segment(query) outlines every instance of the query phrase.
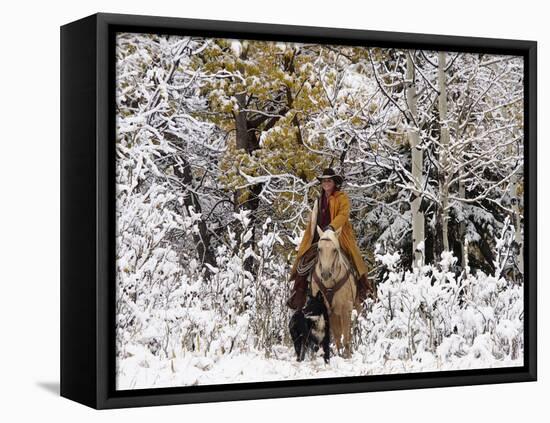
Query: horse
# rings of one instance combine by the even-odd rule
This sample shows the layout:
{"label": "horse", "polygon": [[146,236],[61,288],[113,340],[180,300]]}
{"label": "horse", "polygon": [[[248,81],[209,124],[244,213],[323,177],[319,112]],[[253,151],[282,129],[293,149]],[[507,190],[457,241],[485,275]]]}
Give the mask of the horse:
{"label": "horse", "polygon": [[319,235],[318,248],[318,258],[312,275],[311,292],[314,297],[321,290],[329,315],[329,322],[338,353],[342,357],[342,345],[345,358],[351,358],[351,338],[352,312],[357,289],[350,263],[346,258],[341,250],[338,238],[341,233],[341,228],[335,231],[329,230],[323,232],[319,226],[316,227]]}

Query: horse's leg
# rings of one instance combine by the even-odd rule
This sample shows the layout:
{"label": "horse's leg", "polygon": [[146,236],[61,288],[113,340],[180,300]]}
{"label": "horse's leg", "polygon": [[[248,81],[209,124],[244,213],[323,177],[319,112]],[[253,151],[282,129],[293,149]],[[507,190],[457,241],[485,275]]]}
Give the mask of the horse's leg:
{"label": "horse's leg", "polygon": [[339,355],[342,356],[343,354],[343,348],[344,346],[342,340],[343,342],[343,323],[342,314],[338,312],[337,317],[338,324],[337,329],[337,336],[339,343]]}
{"label": "horse's leg", "polygon": [[341,342],[341,329],[340,316],[333,312],[330,316],[330,324],[332,332],[338,355],[341,355],[341,351],[342,347]]}
{"label": "horse's leg", "polygon": [[340,312],[339,315],[339,338],[341,342],[341,347],[342,349],[341,356],[345,357],[346,353],[345,352],[346,346],[345,341],[346,343],[345,334],[345,316],[344,314]]}
{"label": "horse's leg", "polygon": [[357,291],[356,287],[356,283],[353,277],[348,282],[350,290],[349,291],[349,297],[345,302],[343,307],[344,311],[342,314],[344,319],[343,327],[345,352],[346,358],[350,358],[351,356],[352,323],[352,312],[355,308],[358,314],[360,311],[355,307]]}
{"label": "horse's leg", "polygon": [[351,356],[351,307],[342,314],[343,319],[343,328],[342,328],[344,340],[344,347],[345,351],[344,356],[346,358],[350,358]]}

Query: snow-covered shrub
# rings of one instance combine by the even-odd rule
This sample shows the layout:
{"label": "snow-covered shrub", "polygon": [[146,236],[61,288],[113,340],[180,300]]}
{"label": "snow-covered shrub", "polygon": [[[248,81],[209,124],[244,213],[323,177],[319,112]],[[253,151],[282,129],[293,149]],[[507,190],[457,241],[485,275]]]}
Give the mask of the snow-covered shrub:
{"label": "snow-covered shrub", "polygon": [[358,351],[369,357],[369,361],[383,366],[392,361],[405,361],[411,363],[412,368],[424,369],[481,367],[494,365],[497,360],[518,360],[523,350],[523,287],[509,283],[505,278],[497,278],[479,271],[474,275],[463,273],[456,275],[449,270],[457,260],[451,252],[443,252],[439,262],[411,270],[398,268],[399,252],[376,255],[376,260],[388,269],[378,288],[380,301],[375,304],[369,303],[361,315],[357,317],[354,340]]}
{"label": "snow-covered shrub", "polygon": [[[264,223],[261,238],[256,244],[257,252],[245,245],[251,233],[245,211],[235,215],[241,226],[240,237],[228,226],[226,235],[227,245],[220,245],[216,251],[217,267],[209,266],[213,275],[206,279],[204,269],[192,264],[185,267],[181,265],[175,252],[167,247],[160,247],[159,242],[147,237],[147,233],[154,232],[149,225],[156,221],[142,210],[135,215],[125,214],[120,222],[132,221],[132,231],[125,230],[119,234],[118,284],[117,307],[118,353],[121,358],[128,357],[137,345],[146,346],[147,352],[160,359],[167,359],[188,352],[198,352],[202,354],[215,356],[245,351],[255,348],[269,354],[272,345],[282,343],[287,332],[288,314],[284,301],[286,297],[286,284],[279,282],[284,279],[286,266],[273,257],[273,245],[282,242],[278,234],[269,227],[269,220]],[[254,257],[257,273],[255,277],[244,269],[243,263],[250,254]],[[178,225],[183,229],[183,237],[192,238],[194,225],[179,221]],[[136,236],[139,230],[146,231],[141,237]],[[132,243],[125,237],[130,232]],[[170,214],[176,222],[179,218]]]}

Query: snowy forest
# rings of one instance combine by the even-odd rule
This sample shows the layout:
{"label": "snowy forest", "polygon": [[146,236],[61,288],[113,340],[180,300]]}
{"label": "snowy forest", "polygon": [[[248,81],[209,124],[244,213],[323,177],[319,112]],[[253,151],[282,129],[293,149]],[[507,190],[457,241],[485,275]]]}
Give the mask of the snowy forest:
{"label": "snowy forest", "polygon": [[[157,34],[117,33],[116,41],[116,315],[117,389],[131,389],[516,366],[523,366],[523,223],[524,67],[522,57],[376,47],[222,39]],[[345,177],[343,188],[351,200],[350,219],[371,279],[378,288],[378,302],[367,299],[361,313],[353,313],[353,357],[346,359],[335,355],[327,365],[319,355],[297,363],[287,326],[292,312],[285,304],[290,291],[289,271],[320,188],[316,176],[329,166]]]}

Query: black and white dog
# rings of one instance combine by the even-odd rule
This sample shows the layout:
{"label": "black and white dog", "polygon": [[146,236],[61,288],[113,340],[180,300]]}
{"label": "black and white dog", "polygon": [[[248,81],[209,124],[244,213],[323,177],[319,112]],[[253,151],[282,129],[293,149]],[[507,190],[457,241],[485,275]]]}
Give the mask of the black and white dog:
{"label": "black and white dog", "polygon": [[289,323],[289,328],[290,332],[297,356],[297,361],[303,361],[307,349],[316,353],[321,345],[323,348],[325,364],[329,362],[330,354],[330,331],[328,313],[320,292],[315,297],[308,296],[308,300],[303,309],[295,312],[292,316]]}

